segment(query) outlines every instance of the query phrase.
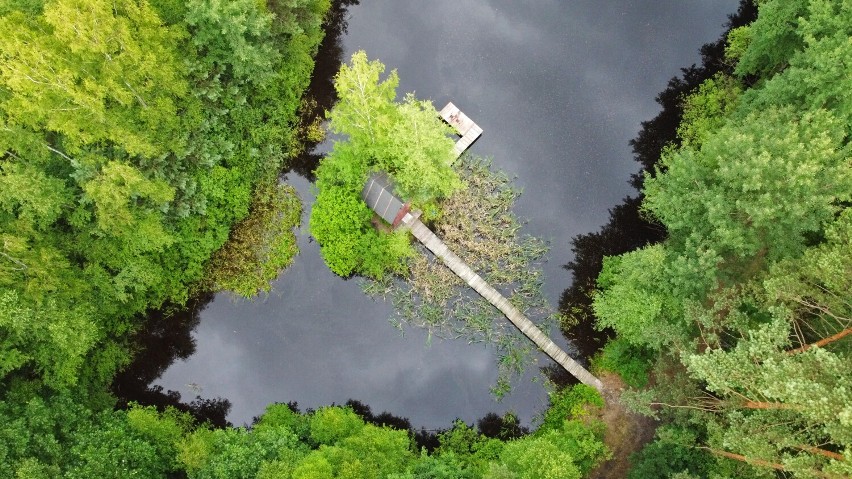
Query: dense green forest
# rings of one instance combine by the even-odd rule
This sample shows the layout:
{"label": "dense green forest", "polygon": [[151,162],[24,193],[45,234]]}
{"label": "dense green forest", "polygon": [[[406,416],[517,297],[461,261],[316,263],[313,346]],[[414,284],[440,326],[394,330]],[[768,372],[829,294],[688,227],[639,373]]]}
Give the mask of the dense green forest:
{"label": "dense green forest", "polygon": [[[299,123],[308,106],[302,100],[330,5],[328,1],[259,2],[92,2],[58,1],[5,3],[0,13],[3,29],[0,83],[2,130],[0,210],[3,239],[0,314],[3,393],[0,399],[0,476],[5,477],[479,477],[484,474],[578,478],[608,455],[601,440],[602,428],[589,413],[603,405],[596,392],[578,387],[553,396],[554,411],[534,435],[506,443],[524,432],[514,417],[492,418],[491,437],[461,422],[437,436],[425,434],[431,454],[417,450],[412,431],[385,426],[390,415],[373,416],[356,404],[299,413],[293,406],[273,405],[250,429],[213,426],[175,408],[158,409],[131,404],[119,409],[107,386],[134,353],[133,334],[144,326],[144,311],[182,302],[205,291],[227,289],[249,296],[263,289],[296,252],[291,229],[299,217],[300,205],[292,190],[277,183],[278,174],[301,148],[301,139],[316,139],[316,125]],[[452,143],[430,104],[410,98],[397,107],[390,89],[385,111],[401,127],[426,133],[396,147],[394,162],[417,174],[396,178],[421,208],[437,212],[437,201],[462,185],[450,167]],[[360,254],[358,273],[380,277],[387,266],[364,268],[363,259],[378,258],[387,237],[405,250],[401,235],[373,234]],[[345,128],[346,98],[331,114],[333,128]],[[318,184],[347,177],[324,174],[335,165],[333,155],[317,173]],[[355,60],[351,68],[384,68]],[[337,78],[338,89],[345,89],[346,67]],[[313,216],[322,218],[322,201]],[[422,181],[431,172],[435,181]]]}
{"label": "dense green forest", "polygon": [[[292,230],[302,210],[294,191],[276,181],[308,137],[316,137],[315,125],[303,124],[304,94],[331,4],[329,0],[250,1],[10,0],[0,4],[0,356],[0,477],[380,478],[580,478],[611,457],[599,413],[609,407],[594,389],[574,385],[553,393],[535,431],[527,434],[511,415],[471,426],[460,422],[430,438],[356,403],[300,412],[295,405],[273,404],[249,428],[214,427],[174,408],[117,407],[108,385],[133,354],[132,334],[142,327],[142,312],[223,288],[248,296],[263,290],[296,253]],[[718,63],[690,73],[663,98],[677,109],[671,136],[653,135],[651,122],[634,144],[647,171],[635,180],[643,195],[614,212],[614,221],[637,226],[622,210],[639,210],[654,234],[576,259],[570,268],[595,271],[562,299],[567,315],[612,333],[594,367],[616,373],[631,387],[620,397],[631,409],[660,419],[655,439],[631,459],[633,478],[839,478],[852,476],[852,212],[852,161],[849,139],[852,128],[852,4],[845,0],[764,0],[753,23],[735,21],[715,53]],[[345,135],[316,171],[318,195],[310,225],[329,267],[337,274],[369,276],[368,291],[394,296],[387,278],[411,278],[399,291],[418,302],[397,305],[408,322],[500,342],[495,331],[469,322],[493,312],[455,309],[452,290],[432,298],[424,291],[448,281],[422,264],[405,234],[378,230],[367,207],[356,199],[365,176],[376,168],[392,173],[400,191],[449,237],[457,226],[453,206],[493,192],[499,223],[480,232],[507,249],[482,252],[516,257],[506,284],[522,284],[530,306],[540,304],[536,263],[544,253],[534,239],[515,238],[516,220],[508,211],[518,194],[482,160],[464,159],[453,167],[452,143],[430,104],[409,96],[397,103],[395,71],[380,81],[384,66],[359,53],[336,77],[340,103],[329,113],[332,131]],[[579,249],[596,239],[591,235],[574,242]]]}
{"label": "dense green forest", "polygon": [[759,2],[759,16],[754,23],[730,31],[724,57],[734,69],[709,77],[682,99],[683,113],[676,142],[664,148],[655,169],[644,177],[642,213],[664,226],[668,237],[660,243],[605,259],[593,298],[593,311],[599,327],[612,328],[617,334],[604,350],[602,362],[630,377],[637,388],[622,397],[635,409],[662,418],[656,441],[638,455],[631,477],[847,477],[852,471],[852,371],[850,359],[852,248],[850,201],[852,197],[852,168],[849,143],[852,112],[848,58],[852,55],[852,6],[847,2],[810,1],[780,2]]}
{"label": "dense green forest", "polygon": [[388,415],[371,416],[361,407],[358,415],[352,407],[328,407],[302,413],[285,404],[271,404],[250,428],[214,428],[194,424],[190,416],[170,408],[160,412],[151,407],[133,406],[126,410],[93,410],[64,394],[26,399],[13,395],[0,402],[0,417],[4,418],[0,431],[0,473],[3,477],[34,478],[69,477],[77,478],[176,477],[231,479],[242,478],[279,478],[310,479],[341,478],[451,478],[506,477],[579,479],[608,455],[601,438],[602,426],[592,413],[604,404],[594,389],[579,386],[551,396],[552,405],[535,434],[520,437],[516,421],[506,417],[489,436],[461,422],[439,434],[430,455],[415,448],[410,431],[387,426]]}
{"label": "dense green forest", "polygon": [[[243,270],[285,264],[294,253],[293,238],[284,231],[256,231],[248,212],[264,215],[271,208],[291,226],[298,218],[298,201],[290,190],[278,188],[277,174],[297,146],[297,109],[310,75],[328,1],[272,2],[268,8],[253,1],[222,2],[88,2],[70,1],[3,3],[0,67],[0,121],[2,133],[0,191],[0,323],[3,329],[0,373],[8,387],[19,381],[35,381],[47,388],[62,390],[76,386],[98,388],[128,359],[127,334],[138,326],[134,315],[167,302],[183,303],[204,278],[216,288],[252,289],[234,279]],[[233,226],[236,230],[263,237],[264,241],[234,242],[222,249]]]}

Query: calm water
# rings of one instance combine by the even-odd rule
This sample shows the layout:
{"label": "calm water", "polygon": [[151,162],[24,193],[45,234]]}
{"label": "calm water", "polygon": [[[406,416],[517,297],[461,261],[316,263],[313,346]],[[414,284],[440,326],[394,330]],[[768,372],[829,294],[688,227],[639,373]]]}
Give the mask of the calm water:
{"label": "calm water", "polygon": [[[400,72],[400,93],[415,91],[419,98],[431,98],[439,109],[450,99],[485,129],[472,152],[493,157],[495,165],[509,173],[525,191],[515,212],[529,221],[523,231],[551,240],[552,250],[545,268],[545,293],[554,305],[572,278],[561,266],[570,260],[570,237],[597,229],[607,218],[607,210],[633,191],[626,181],[637,170],[628,143],[643,122],[658,113],[654,97],[681,68],[699,61],[699,45],[718,38],[727,14],[736,10],[735,0],[610,1],[387,1],[365,1],[348,9],[348,30],[339,44],[345,59],[359,48]],[[340,280],[324,266],[307,232],[307,215],[298,234],[301,251],[294,265],[276,280],[270,296],[251,302],[218,295],[200,311],[200,322],[192,333],[195,353],[170,365],[154,384],[191,397],[226,398],[233,404],[228,419],[236,424],[249,423],[268,403],[296,401],[303,409],[358,398],[378,413],[385,410],[409,418],[415,427],[446,428],[455,417],[471,422],[488,412],[514,410],[526,425],[546,402],[546,391],[534,378],[537,371],[518,381],[514,392],[498,404],[488,392],[496,377],[494,351],[480,344],[434,340],[428,346],[425,334],[417,329],[395,330],[387,321],[392,309],[363,295],[355,281]],[[308,180],[291,173],[288,179],[301,193],[307,209],[314,198]]]}

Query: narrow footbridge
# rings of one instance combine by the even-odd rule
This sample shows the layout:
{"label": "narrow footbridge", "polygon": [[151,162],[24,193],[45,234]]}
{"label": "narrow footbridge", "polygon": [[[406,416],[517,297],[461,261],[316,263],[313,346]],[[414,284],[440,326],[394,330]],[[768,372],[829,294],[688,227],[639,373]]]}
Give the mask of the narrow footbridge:
{"label": "narrow footbridge", "polygon": [[470,267],[448,248],[444,242],[439,238],[415,216],[410,213],[406,213],[402,220],[403,224],[407,225],[414,236],[428,249],[479,294],[502,312],[512,324],[531,340],[546,354],[584,384],[595,388],[602,392],[603,386],[600,380],[575,361],[500,293],[477,274]]}
{"label": "narrow footbridge", "polygon": [[[385,175],[378,174],[372,176],[367,182],[362,192],[362,197],[369,207],[387,222],[395,227],[401,226],[409,228],[412,234],[429,250],[480,295],[501,311],[513,325],[531,340],[546,354],[581,382],[603,393],[603,383],[581,365],[575,361],[500,293],[483,279],[459,257],[449,249],[445,243],[420,221],[418,216],[409,211],[409,204],[405,203],[394,195],[392,183]],[[451,103],[442,112],[442,116],[448,111],[452,112],[454,119],[463,118],[464,123],[473,123]],[[473,140],[481,134],[482,130],[474,124]],[[470,130],[470,125],[463,132],[459,132],[463,139]],[[468,138],[464,142],[464,149],[473,142]]]}

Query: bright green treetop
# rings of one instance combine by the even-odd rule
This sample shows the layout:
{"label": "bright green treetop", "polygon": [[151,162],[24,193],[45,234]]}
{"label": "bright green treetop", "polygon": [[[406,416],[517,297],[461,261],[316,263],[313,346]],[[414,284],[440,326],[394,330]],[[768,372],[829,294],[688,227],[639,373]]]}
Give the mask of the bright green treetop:
{"label": "bright green treetop", "polygon": [[345,140],[336,142],[333,150],[321,163],[316,172],[318,195],[310,216],[311,232],[321,245],[323,258],[332,270],[340,275],[360,274],[377,278],[389,272],[403,273],[405,269],[404,259],[412,253],[406,235],[377,232],[370,222],[373,214],[359,196],[369,174],[375,170],[391,174],[401,197],[424,209],[459,188],[462,184],[451,167],[454,158],[453,145],[448,135],[449,127],[442,123],[431,103],[417,100],[409,94],[401,104],[395,101],[398,78],[394,70],[382,81],[385,66],[377,61],[369,61],[363,51],[354,54],[349,65],[343,65],[335,78],[335,86],[340,100],[329,114],[331,131],[345,136]]}

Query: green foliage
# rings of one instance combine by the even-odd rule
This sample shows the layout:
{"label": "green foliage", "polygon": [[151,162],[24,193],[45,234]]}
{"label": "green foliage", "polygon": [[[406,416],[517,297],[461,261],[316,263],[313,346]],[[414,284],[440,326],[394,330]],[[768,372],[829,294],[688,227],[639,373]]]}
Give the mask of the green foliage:
{"label": "green foliage", "polygon": [[608,341],[598,354],[593,357],[592,362],[593,369],[616,372],[628,386],[635,388],[642,388],[647,385],[649,377],[649,370],[652,364],[654,356],[651,352],[639,346],[634,346],[619,337]]}
{"label": "green foliage", "polygon": [[180,458],[182,463],[186,466],[189,477],[195,479],[205,479],[212,478],[219,479],[254,478],[263,462],[276,460],[284,451],[305,449],[299,443],[297,437],[286,428],[281,428],[274,430],[266,430],[253,433],[241,428],[209,430],[198,430],[185,439]]}
{"label": "green foliage", "polygon": [[[810,452],[810,444],[833,444],[846,449],[852,442],[850,415],[852,408],[848,392],[852,387],[848,366],[848,344],[825,343],[826,348],[791,349],[790,338],[796,337],[793,327],[808,327],[824,335],[848,325],[848,318],[838,324],[835,317],[828,322],[809,313],[790,315],[790,311],[782,308],[777,310],[781,315],[766,323],[750,328],[732,348],[709,350],[703,354],[686,355],[684,360],[693,376],[706,383],[706,389],[719,398],[714,406],[717,412],[711,423],[716,427],[709,441],[714,447],[724,450],[732,444],[737,445],[737,452],[748,457],[770,458],[771,462],[781,464],[785,470],[799,473],[806,477],[824,468],[848,468],[849,464],[829,463],[818,454],[789,454],[790,450]],[[817,311],[832,313],[828,308]]]}
{"label": "green foliage", "polygon": [[238,80],[262,83],[271,75],[273,66],[278,59],[274,57],[280,54],[271,43],[273,16],[265,7],[264,3],[253,0],[239,0],[224,2],[209,0],[189,0],[186,5],[185,23],[191,28],[193,45],[199,50],[203,64],[196,67],[205,71],[216,72]]}
{"label": "green foliage", "polygon": [[[549,248],[541,239],[519,234],[521,222],[511,211],[520,194],[505,173],[493,170],[490,160],[464,155],[457,161],[454,168],[466,187],[454,193],[440,203],[441,214],[433,221],[432,228],[450,249],[493,286],[503,291],[509,291],[512,303],[530,318],[544,320],[543,330],[548,330],[547,322],[552,319],[551,310],[541,290],[543,279],[540,266]],[[417,246],[418,253],[408,260],[408,276],[403,280],[365,281],[364,288],[369,294],[391,299],[397,314],[392,320],[427,329],[431,334],[446,337],[463,337],[470,341],[486,341],[497,346],[500,355],[498,383],[492,390],[498,396],[510,391],[509,377],[522,371],[530,359],[529,341],[503,319],[503,315],[484,298],[469,296],[470,287],[440,261],[430,260],[423,247]]]}
{"label": "green foliage", "polygon": [[[379,169],[392,175],[401,195],[418,206],[447,196],[461,186],[458,177],[451,167],[455,156],[450,127],[442,122],[431,102],[418,100],[409,93],[401,104],[394,102],[399,79],[394,70],[383,80],[379,80],[386,67],[378,61],[368,61],[366,53],[360,51],[353,54],[350,65],[344,65],[335,78],[335,88],[339,96],[338,102],[329,114],[331,131],[346,135],[355,153],[368,169]],[[359,192],[365,178],[365,171],[359,171]]]}
{"label": "green foliage", "polygon": [[[197,430],[184,440],[181,460],[192,478],[290,477],[295,478],[333,477],[344,478],[384,478],[395,472],[404,471],[415,456],[409,451],[408,432],[367,425],[349,409],[334,407],[323,408],[306,417],[293,412],[283,405],[269,407],[254,429]],[[311,448],[292,431],[291,427],[301,428],[309,423]]]}
{"label": "green foliage", "polygon": [[845,61],[852,53],[852,8],[848,3],[815,0],[789,1],[761,1],[759,20],[729,36],[729,57],[739,60],[737,75],[757,82],[742,94],[730,79],[714,78],[686,99],[684,122],[679,130],[684,145],[666,150],[655,178],[646,178],[644,209],[662,222],[671,235],[663,244],[608,259],[598,281],[601,290],[593,304],[601,326],[614,327],[620,340],[634,347],[658,350],[654,389],[625,393],[628,402],[675,407],[658,411],[675,424],[666,434],[677,439],[671,448],[662,437],[643,452],[634,477],[698,476],[739,477],[772,477],[774,470],[793,477],[841,477],[852,469],[847,455],[852,445],[849,393],[852,383],[849,367],[850,289],[852,242],[850,206],[852,179],[848,139],[852,129],[851,83]]}
{"label": "green foliage", "polygon": [[349,408],[327,407],[303,415],[282,404],[271,405],[251,429],[239,428],[210,429],[195,426],[188,415],[169,409],[159,412],[152,407],[131,406],[129,410],[95,412],[82,405],[76,392],[32,398],[32,390],[15,388],[6,402],[0,400],[0,476],[5,477],[187,477],[191,479],[229,479],[250,478],[275,479],[316,478],[374,479],[393,478],[581,477],[607,456],[599,426],[584,416],[587,406],[603,404],[594,390],[580,386],[561,394],[563,406],[570,403],[575,415],[553,428],[510,442],[485,437],[460,421],[439,436],[440,446],[432,455],[413,452],[410,432],[367,424]]}
{"label": "green foliage", "polygon": [[[848,321],[852,314],[852,308],[844,292],[852,291],[852,210],[847,208],[825,231],[823,243],[806,251],[801,259],[790,259],[774,265],[768,276],[763,282],[763,293],[761,299],[772,306],[772,312],[777,318],[790,318],[798,331],[796,346],[803,347],[829,338],[848,327]],[[850,341],[840,340],[831,344],[832,350],[846,355],[850,354]]]}
{"label": "green foliage", "polygon": [[665,272],[668,252],[661,245],[654,245],[615,257],[606,257],[598,281],[599,288],[594,297],[593,307],[597,320],[598,327],[611,327],[617,332],[619,338],[631,345],[659,350],[666,344],[679,343],[686,334],[677,322],[680,308],[676,298],[661,279]]}
{"label": "green foliage", "polygon": [[604,407],[603,399],[598,391],[586,385],[579,384],[574,386],[565,388],[560,391],[549,393],[549,406],[543,418],[537,434],[553,431],[561,431],[565,421],[573,419],[581,419],[589,415],[591,408],[600,408]]}
{"label": "green foliage", "polygon": [[725,50],[725,57],[727,61],[735,63],[739,61],[747,49],[751,40],[751,36],[752,32],[748,25],[731,29],[727,36],[727,44]]}
{"label": "green foliage", "polygon": [[504,443],[481,435],[462,422],[457,422],[452,429],[440,435],[440,445],[434,458],[421,467],[420,471],[434,471],[437,477],[454,473],[459,477],[581,477],[610,455],[603,442],[603,424],[589,418],[590,408],[603,407],[603,400],[595,389],[579,385],[553,394],[542,424],[533,435]]}
{"label": "green foliage", "polygon": [[127,412],[106,410],[98,414],[82,406],[77,399],[69,394],[44,398],[35,398],[23,403],[18,396],[0,403],[0,455],[3,459],[0,472],[3,477],[16,477],[121,478],[125,477],[158,478],[176,470],[168,448],[160,447],[175,438],[161,433],[170,428],[156,425],[158,419],[153,416],[148,417],[144,425],[138,416],[130,423]]}
{"label": "green foliage", "polygon": [[255,194],[249,216],[235,226],[227,243],[212,256],[205,280],[211,282],[215,290],[227,290],[248,298],[255,296],[261,291],[268,292],[271,287],[269,282],[277,276],[279,272],[291,264],[297,252],[296,239],[292,229],[298,227],[301,217],[301,204],[295,191],[290,185],[280,185],[273,186],[260,186]]}
{"label": "green foliage", "polygon": [[66,473],[64,477],[81,479],[94,477],[111,478],[137,477],[154,478],[161,477],[170,470],[168,458],[160,456],[156,447],[144,439],[137,436],[128,431],[127,424],[119,414],[98,417],[93,424],[84,424],[76,434],[73,445],[67,453],[74,458],[73,464]]}
{"label": "green foliage", "polygon": [[158,412],[153,406],[144,407],[137,405],[132,405],[125,418],[130,429],[138,433],[154,446],[161,457],[171,459],[170,467],[175,470],[180,466],[177,458],[179,445],[186,434],[191,430],[193,425],[191,416],[168,407],[163,413]]}
{"label": "green foliage", "polygon": [[18,293],[12,290],[0,291],[0,327],[4,333],[0,342],[0,377],[4,377],[15,371],[35,371],[48,385],[58,388],[63,388],[76,384],[78,377],[77,371],[82,365],[88,352],[100,338],[100,334],[90,320],[92,312],[86,305],[77,306],[69,310],[59,306],[56,301],[48,300],[40,304],[32,304],[21,298]]}
{"label": "green foliage", "polygon": [[103,388],[128,358],[127,336],[137,327],[137,314],[167,301],[182,302],[201,278],[210,256],[227,241],[231,227],[252,212],[219,258],[239,263],[238,272],[222,280],[223,285],[253,293],[296,253],[291,228],[298,223],[300,207],[291,189],[260,186],[275,184],[281,166],[293,150],[300,96],[309,82],[329,0],[245,2],[105,1],[54,0],[4,2],[0,8],[0,27],[10,34],[0,37],[0,385],[0,477],[167,477],[253,477],[296,464],[309,449],[289,427],[307,434],[307,419],[300,416],[289,425],[269,419],[252,434],[244,430],[193,430],[188,418],[174,411],[138,407],[114,412]]}
{"label": "green foliage", "polygon": [[[104,233],[121,238],[130,237],[134,230],[145,229],[145,236],[151,249],[158,249],[169,244],[172,240],[163,229],[162,217],[155,211],[162,208],[174,198],[174,190],[164,181],[148,180],[135,167],[117,162],[110,162],[103,166],[99,174],[83,185],[84,200],[93,203],[97,228]],[[151,202],[149,208],[137,208],[144,198]],[[130,211],[131,202],[137,207]]]}
{"label": "green foliage", "polygon": [[[0,334],[4,339],[0,372],[4,381],[18,374],[60,389],[77,382],[99,388],[129,356],[123,341],[136,326],[134,315],[168,301],[183,302],[201,279],[209,258],[228,239],[230,229],[247,215],[257,185],[273,184],[292,145],[301,93],[308,84],[328,0],[274,2],[275,16],[259,2],[157,2],[52,0],[47,2],[6,2],[0,10],[0,27],[11,33],[0,39],[0,217],[0,295],[3,299]],[[297,198],[257,187],[256,213],[234,236],[238,240],[219,257],[248,259],[221,281],[223,286],[254,292],[296,253],[289,228],[298,222]],[[264,240],[253,251],[240,241],[249,236]],[[273,201],[287,210],[280,217],[270,211]]]}
{"label": "green foliage", "polygon": [[268,405],[264,413],[252,428],[256,431],[261,431],[268,428],[287,428],[299,437],[300,440],[305,441],[309,438],[310,430],[310,418],[292,410],[288,405],[276,403]]}
{"label": "green foliage", "polygon": [[[22,292],[22,297],[41,301],[49,294],[59,304],[90,304],[95,324],[122,311],[137,312],[150,300],[155,306],[176,290],[158,275],[163,269],[158,256],[176,242],[167,225],[177,193],[187,192],[166,180],[173,161],[164,161],[183,150],[189,130],[195,126],[193,114],[179,115],[198,106],[190,94],[186,69],[176,49],[186,34],[182,27],[164,28],[146,3],[53,1],[48,3],[39,16],[28,16],[19,11],[8,12],[0,20],[15,35],[3,36],[5,54],[0,59],[0,87],[5,93],[0,104],[0,148],[4,157],[2,206],[5,211],[0,227],[4,240],[5,258],[18,267],[3,270],[1,282]],[[22,186],[22,173],[33,178],[40,191]]]}
{"label": "green foliage", "polygon": [[42,229],[51,226],[62,216],[63,209],[71,207],[72,194],[69,190],[65,181],[48,175],[43,171],[30,165],[18,163],[5,163],[0,165],[0,206],[5,213],[16,216],[21,225],[22,229]]}
{"label": "green foliage", "polygon": [[160,156],[169,151],[178,151],[185,140],[181,118],[177,113],[189,92],[184,65],[174,47],[187,34],[180,28],[163,27],[155,12],[147,3],[67,0],[46,2],[42,16],[32,17],[20,12],[11,12],[0,19],[0,28],[10,34],[0,39],[0,82],[9,93],[2,106],[10,124],[37,132],[52,131],[61,134],[64,146],[74,153],[84,146],[101,141],[110,141],[131,155]]}
{"label": "green foliage", "polygon": [[513,441],[508,444],[500,455],[500,464],[494,464],[485,478],[515,477],[521,479],[580,479],[582,475],[579,469],[573,463],[573,458],[569,452],[560,449],[558,445],[543,436]]}
{"label": "green foliage", "polygon": [[[847,135],[852,127],[852,97],[849,93],[849,82],[848,69],[845,65],[845,59],[852,55],[852,44],[849,40],[852,30],[852,7],[846,2],[835,2],[824,0],[812,0],[807,3],[807,13],[796,22],[796,35],[804,39],[803,49],[786,53],[790,55],[789,66],[782,72],[769,78],[758,88],[750,90],[743,100],[753,103],[751,109],[760,110],[775,106],[789,105],[803,112],[828,109],[840,120]],[[779,18],[770,21],[781,23],[787,20]],[[782,5],[787,2],[774,2]]]}
{"label": "green foliage", "polygon": [[321,453],[311,453],[292,470],[292,479],[332,479],[335,477],[332,466],[326,458]]}
{"label": "green foliage", "polygon": [[498,460],[500,453],[504,447],[504,443],[496,439],[489,438],[479,433],[473,428],[458,419],[451,429],[439,435],[440,446],[435,453],[440,463],[444,463],[449,468],[460,470],[464,474],[474,477],[482,477],[489,468],[489,464]]}
{"label": "green foliage", "polygon": [[760,5],[758,18],[752,25],[748,26],[748,46],[740,55],[736,71],[741,75],[751,74],[766,77],[770,76],[786,67],[792,55],[802,47],[803,39],[797,28],[801,16],[806,10],[809,0],[791,0],[779,1],[766,1]]}
{"label": "green foliage", "polygon": [[312,440],[319,444],[326,445],[332,445],[346,438],[355,434],[362,429],[365,425],[362,419],[358,416],[349,408],[331,407],[326,407],[318,410],[311,416],[310,423],[310,436]]}
{"label": "green foliage", "polygon": [[697,90],[688,95],[684,100],[682,121],[677,130],[677,134],[681,141],[681,147],[697,149],[703,144],[706,138],[716,130],[721,127],[734,110],[737,104],[741,89],[737,81],[732,77],[722,74],[718,74],[699,85]]}
{"label": "green foliage", "polygon": [[[612,458],[612,453],[603,441],[606,425],[600,420],[576,419],[565,422],[561,431],[555,431],[549,434],[549,439],[556,444],[560,450],[569,452],[573,457],[574,463],[584,476],[602,463]],[[548,438],[548,434],[543,437]]]}
{"label": "green foliage", "polygon": [[386,145],[388,134],[393,125],[397,111],[395,100],[399,79],[395,69],[382,81],[381,76],[385,70],[385,66],[377,60],[369,61],[364,51],[354,53],[348,65],[343,65],[335,78],[335,88],[340,99],[328,114],[331,132],[348,135],[348,140],[359,153],[365,157],[376,156]]}
{"label": "green foliage", "polygon": [[[486,161],[466,159],[452,169],[454,156],[449,128],[440,121],[432,105],[408,95],[402,103],[395,102],[398,79],[395,70],[382,80],[385,67],[378,61],[369,62],[364,52],[358,52],[338,73],[335,84],[340,100],[329,114],[331,131],[346,135],[346,141],[338,141],[316,170],[318,194],[311,213],[310,225],[312,234],[322,246],[321,254],[332,271],[341,276],[357,274],[376,280],[367,284],[366,289],[373,294],[391,297],[404,320],[444,334],[463,335],[479,340],[484,338],[498,345],[502,352],[501,365],[506,374],[520,370],[526,345],[513,331],[503,330],[504,321],[495,321],[500,314],[485,301],[471,301],[462,293],[467,288],[443,265],[431,264],[413,252],[406,233],[385,233],[380,222],[359,197],[369,173],[378,169],[393,176],[399,196],[428,211],[435,211],[430,216],[437,219],[435,227],[451,248],[491,282],[514,289],[513,300],[521,310],[547,310],[547,305],[541,294],[541,273],[532,266],[546,254],[546,246],[534,238],[518,238],[516,232],[521,226],[510,210],[519,193],[512,189],[505,175],[492,173]],[[409,276],[405,282],[396,281],[392,274]],[[461,175],[467,188],[461,189]],[[501,379],[498,388],[508,383]],[[473,212],[471,204],[479,205]]]}
{"label": "green foliage", "polygon": [[310,223],[311,233],[322,246],[321,254],[328,265],[338,275],[358,274],[379,279],[390,273],[402,274],[405,270],[404,259],[413,254],[405,236],[378,233],[370,222],[373,215],[360,198],[360,192],[370,172],[378,170],[388,173],[393,177],[402,198],[412,201],[415,206],[427,204],[450,194],[462,185],[450,165],[454,158],[452,143],[448,136],[449,128],[441,122],[431,104],[408,95],[403,103],[395,103],[398,78],[394,70],[382,81],[385,66],[377,61],[369,61],[362,50],[354,54],[349,65],[344,65],[335,77],[335,88],[340,99],[329,114],[331,131],[346,135],[346,140],[336,142],[332,151],[322,161],[316,172],[317,199],[312,209]]}
{"label": "green foliage", "polygon": [[700,441],[694,431],[687,429],[670,426],[662,426],[657,430],[655,440],[647,445],[643,449],[631,456],[632,467],[629,474],[628,479],[667,479],[678,473],[688,473],[700,477],[707,477],[710,471],[714,469],[715,460],[711,454],[693,446]]}
{"label": "green foliage", "polygon": [[439,456],[431,455],[422,456],[414,465],[412,475],[413,479],[472,479],[477,477],[481,477],[472,470],[464,468],[464,465],[459,462],[454,454],[450,453],[446,453]]}
{"label": "green foliage", "polygon": [[415,456],[409,451],[410,443],[407,431],[399,431],[384,427],[378,427],[369,423],[357,433],[346,438],[339,442],[337,447],[324,449],[330,460],[337,470],[337,477],[354,479],[363,478],[384,478],[406,470]]}
{"label": "green foliage", "polygon": [[[355,272],[376,277],[380,277],[388,272],[402,273],[405,266],[404,259],[412,254],[407,235],[401,232],[391,234],[378,232],[370,222],[373,214],[361,198],[362,178],[354,161],[346,161],[355,157],[351,147],[335,148],[341,155],[325,157],[317,171],[317,186],[320,192],[312,208],[310,220],[311,233],[323,245],[321,251],[323,258],[332,271],[341,276],[346,276]],[[336,182],[347,182],[347,185],[335,185]]]}
{"label": "green foliage", "polygon": [[683,253],[678,259],[686,280],[692,280],[699,292],[706,292],[712,284],[706,274],[696,275],[707,267],[715,269],[724,261],[740,276],[756,266],[753,262],[801,254],[806,244],[805,235],[819,231],[822,224],[839,211],[839,202],[849,199],[852,191],[852,174],[842,148],[844,133],[843,122],[828,111],[820,110],[799,117],[790,109],[772,110],[748,115],[743,122],[721,128],[696,151],[685,149],[662,160],[668,173],[647,179],[645,207],[668,227],[673,241],[683,244]]}
{"label": "green foliage", "polygon": [[455,157],[452,141],[447,138],[453,133],[451,127],[440,120],[431,102],[416,99],[410,92],[397,108],[399,117],[394,124],[388,136],[389,149],[378,157],[377,167],[394,175],[400,194],[416,205],[424,205],[433,200],[447,197],[462,186],[457,173],[451,167]]}

